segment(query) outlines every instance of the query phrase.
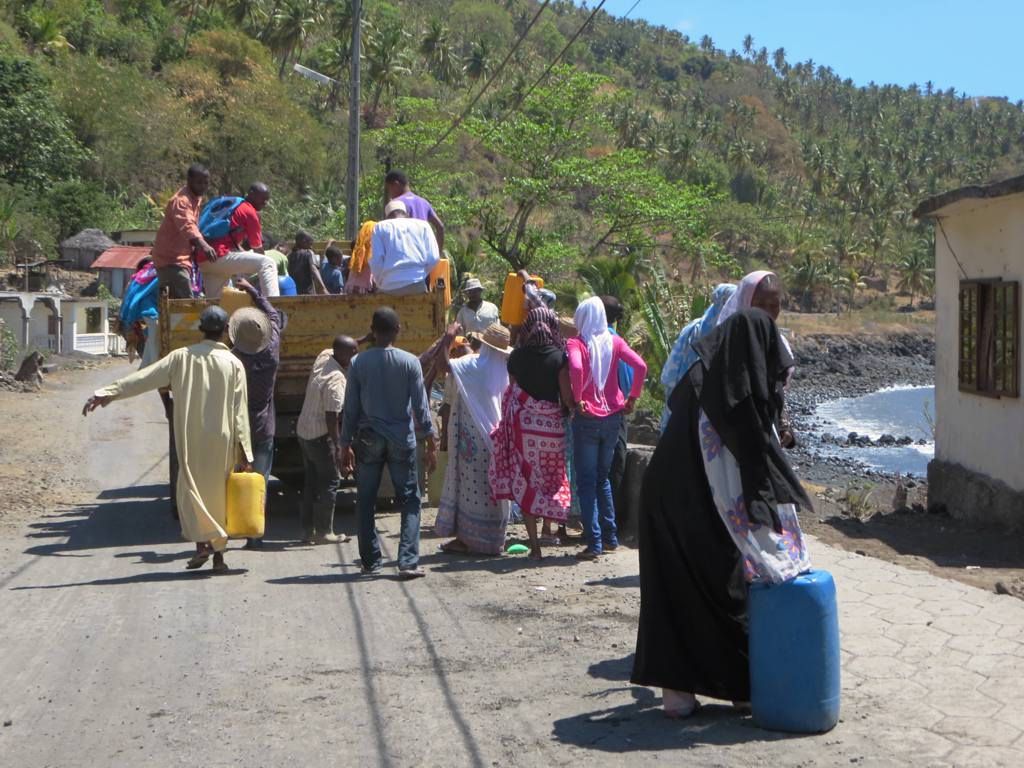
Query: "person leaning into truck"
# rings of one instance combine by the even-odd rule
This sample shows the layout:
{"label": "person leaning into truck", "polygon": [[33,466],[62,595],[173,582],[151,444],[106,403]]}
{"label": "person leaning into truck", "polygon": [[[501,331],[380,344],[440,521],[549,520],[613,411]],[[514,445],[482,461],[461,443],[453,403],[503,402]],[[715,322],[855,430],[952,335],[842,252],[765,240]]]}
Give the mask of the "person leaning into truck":
{"label": "person leaning into truck", "polygon": [[[249,294],[256,307],[239,308],[230,317],[228,332],[234,355],[241,361],[246,373],[248,408],[254,471],[263,475],[265,482],[269,482],[273,459],[276,415],[274,400],[275,387],[280,358],[280,341],[284,318],[247,280],[239,279],[235,284]],[[249,538],[245,549],[263,549],[263,538]]]}
{"label": "person leaning into truck", "polygon": [[319,354],[312,368],[296,430],[303,458],[304,486],[301,507],[301,517],[304,543],[321,544],[347,541],[347,537],[333,532],[334,507],[343,465],[343,453],[339,438],[339,419],[344,409],[350,362],[357,352],[357,344],[351,337],[340,335],[334,339],[333,345]]}
{"label": "person leaning into truck", "polygon": [[273,259],[263,254],[264,247],[260,212],[270,200],[270,193],[266,184],[257,181],[251,185],[244,200],[232,211],[230,218],[230,230],[227,235],[214,239],[210,244],[215,252],[212,256],[204,251],[196,256],[204,282],[204,292],[208,298],[219,298],[224,286],[229,279],[236,276],[258,274],[261,294],[271,297],[280,296],[277,269]]}
{"label": "person leaning into truck", "polygon": [[374,346],[360,354],[350,366],[340,442],[344,453],[343,472],[356,474],[359,551],[363,574],[370,575],[380,574],[382,555],[375,523],[376,502],[384,466],[388,467],[401,517],[398,565],[400,578],[413,579],[426,575],[419,567],[419,531],[421,504],[417,481],[416,436],[427,439],[425,458],[427,473],[436,469],[437,439],[428,404],[420,362],[414,355],[393,347],[401,328],[399,316],[392,308],[380,307],[374,312],[371,325]]}
{"label": "person leaning into truck", "polygon": [[407,295],[428,293],[427,278],[441,258],[438,244],[430,225],[425,221],[410,217],[405,202],[393,199],[385,208],[386,220],[376,223],[371,238],[371,254],[369,263],[373,279],[380,292],[395,295]]}

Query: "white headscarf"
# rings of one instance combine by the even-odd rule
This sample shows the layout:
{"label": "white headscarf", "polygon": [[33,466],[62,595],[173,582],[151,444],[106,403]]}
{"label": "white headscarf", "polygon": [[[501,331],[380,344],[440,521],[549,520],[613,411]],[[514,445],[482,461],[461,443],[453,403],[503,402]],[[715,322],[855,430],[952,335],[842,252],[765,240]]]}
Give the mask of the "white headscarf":
{"label": "white headscarf", "polygon": [[733,315],[742,310],[750,308],[757,287],[764,278],[775,274],[771,271],[761,270],[747,274],[740,283],[739,287],[727,302],[718,317],[717,325],[720,325]]}
{"label": "white headscarf", "polygon": [[[742,280],[739,287],[726,304],[719,316],[717,324],[720,325],[733,315],[742,310],[750,308],[758,285],[768,276],[776,276],[772,271],[761,270],[747,274]],[[789,341],[780,331],[779,338],[789,355],[793,357],[792,348]],[[786,383],[787,388],[795,370],[795,366],[787,369]]]}
{"label": "white headscarf", "polygon": [[603,400],[605,387],[610,371],[614,345],[613,338],[608,329],[608,324],[604,305],[600,297],[591,297],[580,304],[573,316],[578,335],[587,345],[590,359],[591,371],[598,397]]}
{"label": "white headscarf", "polygon": [[474,422],[490,448],[490,435],[500,421],[502,396],[509,383],[507,368],[508,356],[487,345],[482,345],[479,355],[471,355],[450,361],[451,370],[458,386],[459,392],[465,403]]}

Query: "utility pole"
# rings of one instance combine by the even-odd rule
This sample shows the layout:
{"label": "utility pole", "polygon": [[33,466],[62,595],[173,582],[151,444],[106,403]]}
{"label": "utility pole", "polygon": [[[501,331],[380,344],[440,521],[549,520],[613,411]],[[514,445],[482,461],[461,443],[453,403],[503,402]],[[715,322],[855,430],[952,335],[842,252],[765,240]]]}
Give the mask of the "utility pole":
{"label": "utility pole", "polygon": [[352,30],[348,137],[348,165],[346,185],[346,238],[352,241],[356,238],[359,225],[359,171],[360,149],[360,109],[361,77],[360,73],[361,45],[361,0],[352,0]]}

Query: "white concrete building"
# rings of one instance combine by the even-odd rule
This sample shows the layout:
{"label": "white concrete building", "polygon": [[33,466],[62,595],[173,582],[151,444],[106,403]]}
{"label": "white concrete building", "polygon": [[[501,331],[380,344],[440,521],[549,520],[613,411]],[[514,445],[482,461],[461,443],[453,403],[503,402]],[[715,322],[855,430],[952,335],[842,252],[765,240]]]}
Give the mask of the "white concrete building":
{"label": "white concrete building", "polygon": [[1021,398],[1021,284],[1024,279],[1024,175],[990,185],[965,187],[925,200],[915,211],[915,216],[936,221],[936,457],[929,467],[929,506],[943,506],[955,517],[1024,528],[1024,402]]}
{"label": "white concrete building", "polygon": [[58,353],[80,352],[99,355],[124,353],[124,341],[119,335],[110,331],[107,302],[94,298],[66,296],[58,293],[0,292],[0,317],[14,337],[21,352],[30,349],[47,350]]}

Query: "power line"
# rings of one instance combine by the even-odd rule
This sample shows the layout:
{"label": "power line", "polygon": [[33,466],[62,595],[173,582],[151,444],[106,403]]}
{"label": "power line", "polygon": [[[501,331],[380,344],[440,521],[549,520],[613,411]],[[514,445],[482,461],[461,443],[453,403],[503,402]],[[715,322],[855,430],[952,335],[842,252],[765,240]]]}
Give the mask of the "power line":
{"label": "power line", "polygon": [[[534,82],[527,91],[519,96],[515,101],[494,123],[487,136],[513,112],[517,110],[526,99],[550,73],[604,5],[607,0],[601,0],[584,22],[577,30],[540,76]],[[633,5],[634,9],[639,1]]]}
{"label": "power line", "polygon": [[524,41],[526,37],[550,2],[550,0],[543,0],[542,4],[527,26],[523,31],[513,46],[497,68],[482,88],[458,117],[452,123],[442,136],[425,152],[427,156],[443,143],[468,115],[482,96],[498,77],[512,57]]}

